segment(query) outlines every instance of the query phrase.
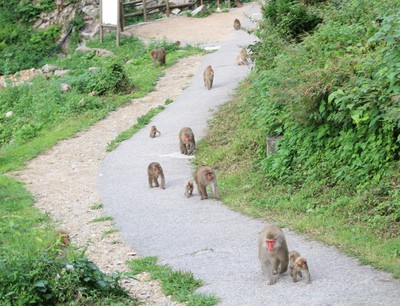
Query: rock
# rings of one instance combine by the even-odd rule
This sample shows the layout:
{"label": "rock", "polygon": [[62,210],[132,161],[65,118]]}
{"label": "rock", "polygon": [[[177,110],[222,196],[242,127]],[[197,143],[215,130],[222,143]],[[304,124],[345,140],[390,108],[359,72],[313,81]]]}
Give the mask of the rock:
{"label": "rock", "polygon": [[177,15],[182,11],[180,9],[176,8],[172,10],[171,13],[175,15]]}
{"label": "rock", "polygon": [[69,84],[63,83],[60,85],[60,90],[63,92],[67,92],[71,91],[71,88]]}
{"label": "rock", "polygon": [[47,64],[42,67],[42,72],[45,73],[51,73],[57,71],[55,70],[60,70],[60,67],[55,66],[50,64]]}
{"label": "rock", "polygon": [[91,50],[90,48],[85,45],[80,45],[82,46],[78,46],[75,50],[76,51],[80,51],[86,54],[87,52],[88,54]]}
{"label": "rock", "polygon": [[88,70],[90,73],[93,73],[99,70],[99,68],[97,67],[89,67]]}
{"label": "rock", "polygon": [[13,114],[13,112],[11,111],[9,111],[5,113],[5,117],[8,118],[12,116]]}
{"label": "rock", "polygon": [[101,56],[114,56],[114,55],[111,51],[104,49],[98,48],[94,48],[92,49],[96,51],[96,55]]}
{"label": "rock", "polygon": [[54,70],[54,75],[59,76],[61,77],[66,75],[69,71],[70,70],[56,70],[55,72]]}

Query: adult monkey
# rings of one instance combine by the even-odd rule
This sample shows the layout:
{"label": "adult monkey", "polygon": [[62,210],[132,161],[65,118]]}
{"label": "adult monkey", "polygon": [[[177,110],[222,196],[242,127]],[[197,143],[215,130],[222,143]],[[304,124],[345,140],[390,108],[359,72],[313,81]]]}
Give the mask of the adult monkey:
{"label": "adult monkey", "polygon": [[206,166],[202,166],[197,168],[194,174],[194,179],[201,197],[201,200],[209,198],[208,197],[206,189],[209,184],[211,184],[213,190],[214,196],[215,199],[219,200],[219,195],[217,183],[216,178],[216,176],[214,172],[210,167]]}
{"label": "adult monkey", "polygon": [[152,50],[150,53],[153,62],[153,66],[156,67],[157,63],[157,60],[160,64],[161,65],[165,65],[166,61],[166,52],[164,48],[159,48]]}
{"label": "adult monkey", "polygon": [[241,24],[239,20],[240,19],[235,19],[233,25],[233,26],[235,30],[239,30],[241,28]]}
{"label": "adult monkey", "polygon": [[214,74],[214,70],[213,70],[211,65],[208,65],[204,71],[203,74],[204,83],[205,87],[209,90],[212,88],[213,84]]}
{"label": "adult monkey", "polygon": [[153,188],[153,181],[155,186],[155,187],[159,187],[158,178],[159,176],[161,179],[161,188],[164,189],[165,189],[165,179],[162,167],[161,166],[158,162],[153,162],[149,164],[148,169],[148,179],[149,187],[152,188]]}
{"label": "adult monkey", "polygon": [[189,127],[185,127],[180,130],[179,135],[179,139],[180,151],[181,153],[186,155],[190,155],[194,152],[195,148],[195,139],[194,134],[191,128]]}
{"label": "adult monkey", "polygon": [[278,226],[274,225],[268,225],[260,232],[258,240],[259,256],[261,267],[263,274],[267,281],[267,285],[272,285],[276,283],[276,280],[273,279],[273,274],[281,274],[287,271],[288,267],[289,259],[288,250],[285,237],[283,232]]}

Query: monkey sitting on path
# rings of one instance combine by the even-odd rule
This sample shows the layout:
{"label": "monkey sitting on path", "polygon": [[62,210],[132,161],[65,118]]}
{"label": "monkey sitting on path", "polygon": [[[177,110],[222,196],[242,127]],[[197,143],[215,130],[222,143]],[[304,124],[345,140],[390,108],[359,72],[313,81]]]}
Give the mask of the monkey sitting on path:
{"label": "monkey sitting on path", "polygon": [[239,30],[241,28],[241,24],[239,20],[237,19],[235,19],[233,25],[233,26],[235,30]]}
{"label": "monkey sitting on path", "polygon": [[161,135],[161,133],[160,132],[154,124],[151,128],[150,133],[150,137],[152,138],[154,138],[158,135],[156,134]]}
{"label": "monkey sitting on path", "polygon": [[236,59],[237,64],[240,65],[249,65],[250,63],[247,58],[247,52],[246,48],[242,48],[239,54]]}

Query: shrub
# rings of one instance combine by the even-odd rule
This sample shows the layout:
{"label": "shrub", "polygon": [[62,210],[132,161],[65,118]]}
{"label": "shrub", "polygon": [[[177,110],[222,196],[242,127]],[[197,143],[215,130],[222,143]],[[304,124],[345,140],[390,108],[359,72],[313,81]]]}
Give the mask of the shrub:
{"label": "shrub", "polygon": [[284,38],[288,40],[293,40],[300,41],[302,36],[306,33],[311,32],[318,24],[322,22],[322,18],[311,8],[294,0],[272,0],[263,6],[263,15],[266,20],[268,20],[272,27],[275,27],[278,33]]}
{"label": "shrub", "polygon": [[99,95],[103,95],[107,93],[127,93],[133,89],[133,87],[123,69],[122,62],[115,59],[108,59],[105,63],[103,68],[100,69],[93,72],[87,72],[80,76],[72,83],[72,87],[76,88],[80,93],[89,93],[94,91]]}

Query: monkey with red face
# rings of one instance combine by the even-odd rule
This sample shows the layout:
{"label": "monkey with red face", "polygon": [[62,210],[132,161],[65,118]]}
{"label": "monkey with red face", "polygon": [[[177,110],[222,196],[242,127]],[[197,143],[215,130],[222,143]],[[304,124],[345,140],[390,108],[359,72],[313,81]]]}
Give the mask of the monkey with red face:
{"label": "monkey with red face", "polygon": [[194,152],[195,148],[195,139],[194,134],[191,128],[187,127],[185,127],[180,130],[179,135],[179,142],[181,154],[190,155]]}
{"label": "monkey with red face", "polygon": [[274,225],[268,225],[260,232],[258,240],[259,255],[259,259],[264,277],[266,278],[268,285],[272,285],[276,283],[276,281],[273,277],[273,274],[281,274],[287,271],[289,261],[288,250],[285,237],[283,232],[278,226]]}
{"label": "monkey with red face", "polygon": [[207,191],[206,189],[208,185],[211,185],[213,190],[214,198],[218,200],[219,199],[219,195],[216,178],[214,171],[209,167],[207,166],[203,166],[197,168],[194,174],[194,179],[201,197],[201,200],[206,199],[208,198]]}

